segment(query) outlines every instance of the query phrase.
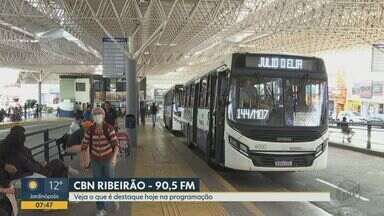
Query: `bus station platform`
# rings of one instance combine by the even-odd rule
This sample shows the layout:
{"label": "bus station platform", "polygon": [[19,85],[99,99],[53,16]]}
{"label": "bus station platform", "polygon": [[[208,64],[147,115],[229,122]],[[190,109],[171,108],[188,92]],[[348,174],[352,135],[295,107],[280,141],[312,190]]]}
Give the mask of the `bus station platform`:
{"label": "bus station platform", "polygon": [[[382,165],[384,158],[331,145],[329,146],[328,163],[326,170],[299,172],[254,172],[214,169],[207,164],[199,150],[188,148],[185,137],[171,133],[159,123],[154,129],[151,125],[143,126],[138,126],[138,145],[131,148],[131,154],[125,158],[121,156],[116,166],[116,177],[194,177],[200,179],[200,190],[205,192],[330,192],[333,198],[341,192],[348,192],[352,189],[344,186],[345,182],[352,183],[359,187],[359,191],[354,191],[356,199],[344,201],[336,200],[329,202],[251,202],[246,203],[238,202],[121,202],[117,211],[114,203],[107,203],[108,215],[118,216],[123,215],[168,215],[172,216],[181,215],[237,215],[241,216],[256,215],[298,215],[298,209],[304,215],[347,215],[352,212],[352,215],[366,215],[362,213],[370,213],[370,215],[380,215],[380,208],[377,208],[384,199],[380,194],[384,193],[382,181],[377,181],[384,176]],[[94,202],[70,202],[68,212],[23,212],[19,215],[95,215],[96,207]],[[52,122],[54,123],[26,126],[27,134],[60,126],[60,128],[49,132],[49,137],[53,139],[58,138],[68,131],[68,122]],[[73,158],[65,157],[65,163],[79,170],[79,175],[69,177],[91,177],[91,170],[82,170],[79,165],[79,156]],[[27,146],[32,148],[42,141],[43,136],[41,134],[27,137]],[[330,140],[338,141],[335,133],[330,133]],[[4,129],[0,131],[5,136],[8,131]],[[55,153],[51,152],[50,156],[55,157]],[[39,158],[43,161],[43,154]],[[351,141],[358,143],[357,139]]]}
{"label": "bus station platform", "polygon": [[[180,138],[174,136],[167,132],[161,127],[155,127],[147,126],[139,128],[139,138],[137,147],[132,149],[130,156],[126,159],[120,159],[116,166],[116,176],[121,177],[195,177],[200,178],[200,191],[231,192],[238,191],[212,169],[183,143],[180,142]],[[115,212],[114,205],[110,204],[109,207],[108,215],[155,215],[174,216],[183,215],[187,216],[202,215],[263,215],[262,212],[251,203],[231,203],[203,202],[135,202],[129,203],[120,203],[120,208]],[[70,215],[95,215],[95,203],[70,203],[69,209]],[[90,177],[90,170],[80,173]],[[72,163],[74,167],[79,164],[76,159]]]}

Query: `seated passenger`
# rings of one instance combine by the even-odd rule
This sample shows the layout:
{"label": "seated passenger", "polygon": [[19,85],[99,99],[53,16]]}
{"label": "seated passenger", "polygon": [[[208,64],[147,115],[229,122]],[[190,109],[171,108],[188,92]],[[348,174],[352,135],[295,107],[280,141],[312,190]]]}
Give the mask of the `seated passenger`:
{"label": "seated passenger", "polygon": [[68,133],[69,135],[71,134],[80,128],[80,125],[81,119],[79,115],[75,115],[75,117],[70,126]]}
{"label": "seated passenger", "polygon": [[10,132],[7,136],[3,141],[2,145],[1,158],[3,158],[4,162],[8,164],[11,164],[16,167],[17,171],[13,174],[10,174],[10,180],[20,179],[21,178],[32,175],[35,173],[37,173],[47,177],[68,177],[68,169],[61,160],[56,159],[48,162],[40,163],[35,160],[32,155],[31,150],[24,146],[25,138],[25,129],[21,126],[15,126],[11,128]]}
{"label": "seated passenger", "polygon": [[1,190],[0,192],[9,188],[10,184],[10,176],[16,173],[17,171],[16,167],[10,164],[6,164],[3,160],[4,159],[0,158],[0,186]]}
{"label": "seated passenger", "polygon": [[0,186],[0,215],[5,216],[9,215],[9,216],[13,215],[17,215],[18,210],[17,207],[17,203],[15,194],[15,190],[13,186],[11,185],[7,186],[9,187],[4,187]]}
{"label": "seated passenger", "polygon": [[81,151],[81,143],[83,139],[84,135],[84,134],[88,128],[89,129],[93,124],[93,122],[91,121],[84,121],[83,123],[82,121],[81,127],[70,135],[66,144],[66,152],[71,153],[80,153]]}
{"label": "seated passenger", "polygon": [[15,195],[15,190],[13,186],[10,182],[10,175],[16,173],[17,171],[16,167],[12,165],[4,163],[2,159],[0,157],[0,215],[13,215],[17,215],[17,207]]}

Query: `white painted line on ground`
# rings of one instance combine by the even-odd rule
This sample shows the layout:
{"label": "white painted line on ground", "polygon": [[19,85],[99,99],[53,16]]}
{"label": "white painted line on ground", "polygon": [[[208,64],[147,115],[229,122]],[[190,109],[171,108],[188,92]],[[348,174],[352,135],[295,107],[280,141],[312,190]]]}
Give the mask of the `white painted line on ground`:
{"label": "white painted line on ground", "polygon": [[334,184],[318,178],[316,178],[316,181],[320,182],[327,185],[339,190],[350,195],[356,196],[355,197],[367,202],[370,201],[369,199],[359,195],[360,194],[356,194],[348,191],[342,188],[341,188]]}

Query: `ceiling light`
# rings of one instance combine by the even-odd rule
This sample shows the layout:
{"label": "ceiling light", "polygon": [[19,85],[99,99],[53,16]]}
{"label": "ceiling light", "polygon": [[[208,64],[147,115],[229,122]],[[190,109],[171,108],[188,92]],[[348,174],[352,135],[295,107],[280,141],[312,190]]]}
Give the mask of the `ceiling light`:
{"label": "ceiling light", "polygon": [[254,34],[254,32],[252,31],[244,31],[246,32],[241,32],[234,35],[228,37],[224,39],[225,41],[229,42],[236,43],[240,42],[246,38]]}
{"label": "ceiling light", "polygon": [[166,44],[162,44],[157,42],[156,44],[155,42],[155,46],[175,46],[178,45],[174,43]]}
{"label": "ceiling light", "polygon": [[176,69],[176,72],[180,72],[185,70],[185,67],[180,67]]}
{"label": "ceiling light", "polygon": [[195,52],[193,55],[194,56],[195,56],[199,55],[208,50],[214,47],[219,44],[219,41],[217,41],[208,46],[200,50]]}

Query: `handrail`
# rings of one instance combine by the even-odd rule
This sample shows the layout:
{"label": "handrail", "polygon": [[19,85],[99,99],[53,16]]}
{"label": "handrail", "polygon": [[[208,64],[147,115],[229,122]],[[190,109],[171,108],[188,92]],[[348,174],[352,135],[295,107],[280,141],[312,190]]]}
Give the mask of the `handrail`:
{"label": "handrail", "polygon": [[43,143],[30,148],[28,148],[32,151],[42,147],[44,147],[44,145],[49,144],[56,141],[56,139],[50,139],[49,141],[45,142],[43,142]]}
{"label": "handrail", "polygon": [[[49,132],[67,127],[71,126],[70,125],[69,123],[62,125],[51,128],[49,128],[32,132],[24,134],[27,136],[25,137],[27,137],[39,134],[43,134],[43,143],[36,145],[30,148],[31,151],[37,150],[41,149],[42,150],[32,153],[33,158],[34,157],[44,153],[44,159],[45,161],[49,161],[50,160],[50,149],[54,148],[57,145],[49,145],[52,143],[56,143],[56,140],[58,139],[53,139],[49,138]],[[51,156],[54,156],[58,154],[59,153],[56,153],[52,155]]]}
{"label": "handrail", "polygon": [[342,123],[348,123],[349,126],[367,126],[369,125],[373,127],[384,127],[384,123],[372,123],[368,121],[366,122],[351,122],[335,121],[331,121],[330,119],[329,124],[334,124],[338,125]]}
{"label": "handrail", "polygon": [[[341,128],[341,124],[346,124],[349,126],[366,126],[367,134],[367,140],[366,147],[367,149],[371,149],[371,144],[372,144],[371,140],[372,134],[372,129],[373,127],[377,127],[384,128],[384,124],[376,123],[372,123],[368,121],[366,122],[355,122],[357,123],[352,122],[334,121],[329,121],[329,127],[334,128]],[[361,129],[359,128],[352,128],[355,129]],[[334,125],[331,125],[332,124]],[[344,139],[343,140],[344,142]]]}
{"label": "handrail", "polygon": [[45,130],[55,130],[63,128],[68,126],[71,124],[66,124],[62,125],[52,128],[40,130],[32,132],[26,133],[25,135],[26,137],[31,136],[42,133],[44,133]]}

